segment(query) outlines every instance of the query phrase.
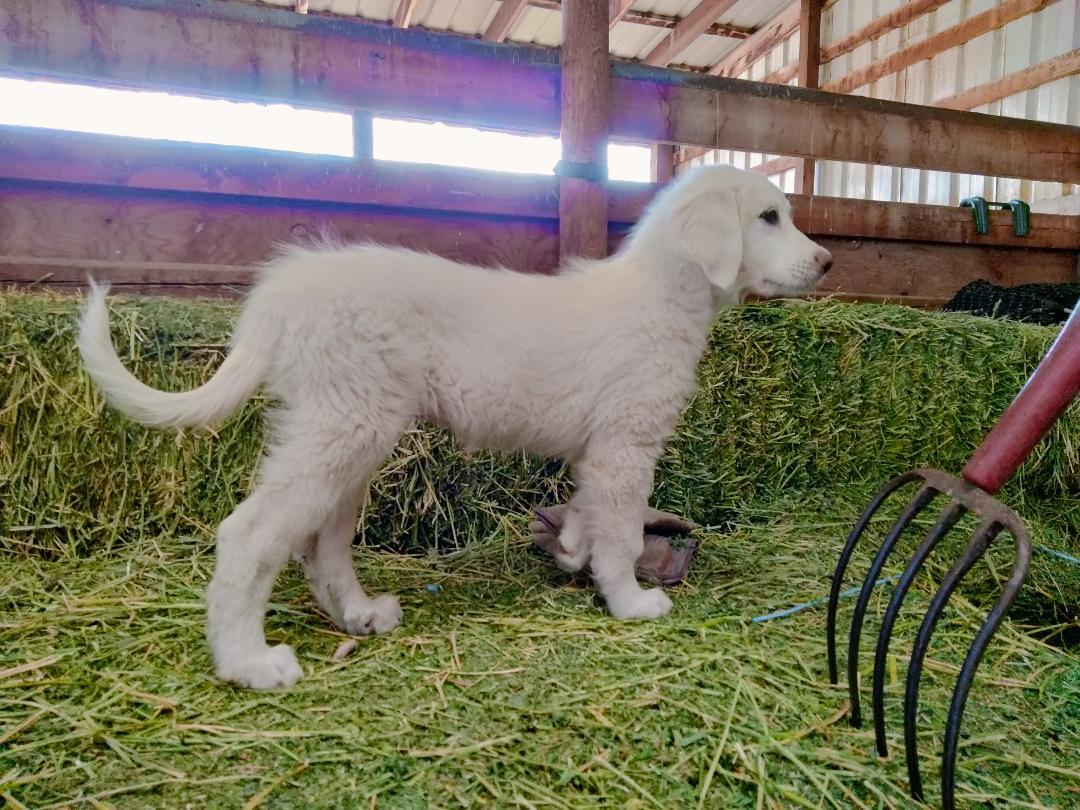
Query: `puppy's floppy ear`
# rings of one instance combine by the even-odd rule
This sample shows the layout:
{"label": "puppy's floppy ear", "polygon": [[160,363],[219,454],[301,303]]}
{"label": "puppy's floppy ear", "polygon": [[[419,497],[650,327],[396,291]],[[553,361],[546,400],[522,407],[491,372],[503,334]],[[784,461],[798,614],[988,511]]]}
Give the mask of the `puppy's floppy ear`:
{"label": "puppy's floppy ear", "polygon": [[705,193],[695,198],[682,207],[679,212],[680,232],[679,251],[687,261],[698,265],[712,285],[723,289],[730,288],[735,281],[742,259],[742,228],[734,191],[726,190]]}

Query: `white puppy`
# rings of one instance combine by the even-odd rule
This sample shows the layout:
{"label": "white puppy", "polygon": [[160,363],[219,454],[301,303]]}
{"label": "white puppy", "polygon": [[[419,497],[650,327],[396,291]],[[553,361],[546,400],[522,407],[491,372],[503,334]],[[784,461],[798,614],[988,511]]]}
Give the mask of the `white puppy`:
{"label": "white puppy", "polygon": [[559,564],[572,571],[588,565],[612,615],[625,619],[662,617],[672,606],[662,589],[642,589],[635,578],[635,561],[642,550],[642,525],[656,462],[695,386],[696,370],[715,313],[751,295],[794,296],[812,289],[831,264],[831,255],[793,227],[786,197],[765,178],[720,165],[690,171],[662,190],[616,255],[602,261],[574,261],[555,277],[467,266],[431,255],[374,245],[327,249],[293,249],[267,266],[245,304],[227,357],[211,380],[191,392],[167,393],[146,387],[123,367],[111,342],[103,291],[94,290],[82,322],[78,345],[87,370],[111,404],[142,424],[163,428],[210,425],[235,413],[262,383],[279,403],[273,439],[253,491],[218,528],[216,569],[208,593],[208,636],[219,677],[258,689],[290,685],[303,674],[291,647],[267,645],[263,632],[264,613],[276,575],[292,554],[301,561],[318,602],[348,634],[383,633],[399,625],[402,610],[394,596],[365,596],[351,565],[351,541],[368,482],[405,429],[418,418],[450,427],[466,447],[508,451],[523,449],[568,460],[576,486],[559,540]]}

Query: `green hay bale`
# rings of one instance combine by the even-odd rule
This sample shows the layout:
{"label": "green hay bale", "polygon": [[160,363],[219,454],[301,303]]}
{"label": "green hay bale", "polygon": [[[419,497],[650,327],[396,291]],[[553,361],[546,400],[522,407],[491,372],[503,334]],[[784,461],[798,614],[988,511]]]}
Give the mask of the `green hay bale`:
{"label": "green hay bale", "polygon": [[[106,409],[79,369],[72,345],[76,302],[49,296],[0,296],[0,674],[0,797],[14,807],[291,807],[295,806],[808,807],[908,806],[898,721],[903,678],[887,678],[891,759],[877,759],[869,730],[850,730],[842,716],[847,692],[824,681],[823,609],[757,625],[750,618],[822,595],[843,536],[872,488],[889,475],[919,464],[958,470],[1048,346],[1053,330],[889,307],[820,305],[748,306],[719,319],[701,374],[702,386],[661,466],[655,501],[723,530],[706,532],[689,580],[675,591],[675,612],[661,623],[619,623],[606,616],[599,601],[529,549],[523,526],[528,508],[566,494],[559,466],[527,458],[465,457],[442,431],[410,431],[378,478],[364,531],[367,543],[405,551],[440,550],[444,555],[357,554],[360,578],[373,592],[398,592],[406,612],[401,631],[363,641],[344,662],[330,658],[342,637],[318,611],[295,565],[276,586],[267,633],[297,649],[306,677],[288,693],[256,694],[217,683],[205,648],[203,594],[212,566],[212,528],[245,493],[262,440],[260,399],[211,437],[149,431]],[[1037,554],[1029,586],[981,665],[968,706],[957,782],[961,805],[1066,807],[1076,803],[1080,661],[1038,637],[1062,644],[1075,629],[1080,570]],[[140,300],[113,302],[114,336],[126,363],[149,384],[176,390],[196,386],[217,368],[236,308],[226,303]],[[1003,544],[977,566],[944,615],[932,643],[919,706],[925,780],[934,801],[941,730],[957,668],[1012,556]],[[1004,495],[1027,518],[1037,542],[1076,552],[1080,429],[1075,408]],[[902,676],[921,613],[964,538],[952,536],[932,556],[897,625],[888,665]],[[864,643],[862,676],[888,589],[875,591]],[[852,562],[852,577],[859,577],[887,524],[883,517]],[[902,561],[918,538],[907,536],[895,556]]]}
{"label": "green hay bale", "polygon": [[[723,524],[748,500],[769,493],[850,487],[867,488],[911,466],[933,466],[956,472],[1022,384],[1056,333],[1051,329],[891,307],[824,304],[760,305],[731,310],[718,320],[701,372],[701,389],[660,467],[654,501],[706,524]],[[259,398],[212,436],[149,431],[105,406],[80,369],[73,343],[77,302],[53,296],[11,294],[0,297],[0,348],[6,373],[0,387],[4,407],[0,421],[0,544],[39,554],[78,554],[145,536],[208,532],[245,494],[264,437],[259,415],[267,403]],[[524,457],[464,456],[444,431],[418,429],[407,434],[375,483],[363,532],[368,543],[400,551],[460,548],[497,530],[502,515],[518,515],[566,493],[559,466]],[[112,302],[114,337],[126,364],[149,385],[174,390],[192,388],[208,378],[220,361],[236,309],[230,303],[142,299]],[[1080,423],[1076,407],[1028,461],[1006,496],[1016,502],[1056,498],[1080,491]],[[1063,517],[1065,527],[1080,524],[1076,509]]]}

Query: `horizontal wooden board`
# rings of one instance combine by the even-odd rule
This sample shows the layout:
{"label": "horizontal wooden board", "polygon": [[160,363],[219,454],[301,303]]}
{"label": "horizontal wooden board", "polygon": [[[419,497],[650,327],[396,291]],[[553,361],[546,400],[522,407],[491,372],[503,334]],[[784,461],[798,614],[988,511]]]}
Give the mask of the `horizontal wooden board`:
{"label": "horizontal wooden board", "polygon": [[886,300],[920,306],[937,306],[943,304],[959,289],[972,281],[983,279],[1005,286],[1027,283],[1061,283],[1078,281],[1076,255],[1068,251],[981,247],[874,240],[859,240],[820,237],[816,240],[833,253],[834,265],[816,291],[817,295],[834,295],[862,300]]}
{"label": "horizontal wooden board", "polygon": [[1010,212],[997,209],[990,211],[990,233],[984,236],[977,233],[972,209],[966,208],[800,195],[789,195],[793,208],[793,218],[797,227],[814,236],[842,236],[902,240],[935,243],[1044,248],[1080,251],[1080,217],[1032,213],[1031,218],[1031,233],[1027,236],[1015,236]]}
{"label": "horizontal wooden board", "polygon": [[[241,197],[253,204],[284,200],[365,206],[416,212],[447,212],[503,218],[553,220],[558,216],[559,187],[557,178],[383,162],[317,158],[252,150],[0,127],[0,183],[38,181],[134,190],[190,192],[205,197]],[[809,233],[957,243],[999,244],[1080,250],[1080,219],[1044,214],[1033,215],[1030,236],[1014,237],[1009,212],[991,212],[992,234],[978,236],[970,209],[791,195],[797,224]],[[646,183],[609,183],[608,188],[609,222],[619,224],[636,222],[659,186]],[[792,157],[769,162],[777,172],[794,164]]]}
{"label": "horizontal wooden board", "polygon": [[[559,120],[559,72],[556,54],[543,49],[475,42],[464,38],[228,3],[175,4],[161,0],[6,0],[0,8],[0,70],[254,99],[269,99],[534,132],[557,132]],[[1080,181],[1080,145],[1076,127],[977,114],[618,63],[612,65],[611,133],[614,138],[741,149],[758,152],[1065,182]]]}
{"label": "horizontal wooden board", "polygon": [[[67,288],[83,287],[89,274],[129,291],[142,291],[156,286],[185,295],[221,285],[223,295],[240,290],[251,280],[251,267],[272,255],[278,243],[310,240],[325,232],[349,241],[368,239],[430,251],[466,262],[531,271],[550,271],[557,262],[558,242],[555,220],[495,218],[462,214],[435,216],[360,207],[284,201],[268,202],[133,190],[110,190],[26,184],[0,192],[0,282]],[[972,246],[826,236],[816,239],[832,251],[837,262],[819,292],[869,300],[897,300],[919,305],[940,304],[966,283],[982,277],[1005,284],[1070,281],[1076,278],[1076,251]],[[629,227],[616,223],[609,231],[610,247],[616,248]]]}
{"label": "horizontal wooden board", "polygon": [[[271,203],[222,197],[196,198],[191,195],[127,191],[123,192],[24,185],[0,191],[0,263],[20,270],[20,280],[31,279],[28,258],[55,261],[54,273],[59,279],[73,260],[85,260],[106,267],[149,263],[159,268],[158,275],[145,280],[170,281],[177,279],[173,265],[248,266],[268,259],[280,243],[314,241],[323,234],[346,241],[372,241],[429,251],[460,261],[543,273],[557,266],[558,236],[555,220],[493,218],[462,214],[428,215],[397,211],[296,202]],[[82,278],[86,274],[77,264],[73,269]]]}
{"label": "horizontal wooden board", "polygon": [[[529,218],[557,218],[559,184],[554,176],[516,174],[401,163],[305,155],[199,144],[180,144],[146,139],[114,137],[0,126],[0,179],[61,182],[73,184],[323,202]],[[609,219],[618,222],[634,222],[655,191],[653,184],[613,182],[609,184]]]}

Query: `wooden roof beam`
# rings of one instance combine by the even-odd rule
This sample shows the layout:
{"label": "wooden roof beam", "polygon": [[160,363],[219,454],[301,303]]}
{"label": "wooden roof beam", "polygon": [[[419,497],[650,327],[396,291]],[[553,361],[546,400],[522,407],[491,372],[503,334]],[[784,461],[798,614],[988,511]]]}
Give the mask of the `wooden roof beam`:
{"label": "wooden roof beam", "polygon": [[624,18],[634,4],[635,0],[609,0],[609,29],[614,27],[618,22]]}
{"label": "wooden roof beam", "polygon": [[666,66],[714,23],[718,17],[730,8],[737,0],[704,0],[676,25],[668,35],[644,58],[643,62],[648,65],[662,67]]}
{"label": "wooden roof beam", "polygon": [[486,42],[503,42],[528,6],[528,0],[502,0],[498,10],[482,37]]}
{"label": "wooden roof beam", "polygon": [[[378,110],[383,114],[534,133],[558,132],[560,66],[555,53],[525,46],[500,46],[447,35],[350,22],[236,3],[177,5],[169,0],[5,0],[0,5],[0,72],[141,88],[353,110]],[[625,64],[611,64],[610,136],[621,141],[688,144],[823,159],[1072,183],[1080,181],[1080,127],[979,114]],[[355,71],[355,65],[371,62],[382,67],[377,71]],[[263,68],[252,72],[252,59],[258,58]]]}
{"label": "wooden roof beam", "polygon": [[794,2],[761,28],[752,36],[739,45],[708,71],[711,75],[726,76],[738,76],[778,45],[788,38],[800,27],[800,2]]}
{"label": "wooden roof beam", "polygon": [[[678,18],[651,12],[636,11],[631,8],[621,16],[621,21],[637,25],[673,29],[682,21]],[[745,39],[756,33],[757,29],[753,27],[748,27],[719,22],[715,22],[706,29],[705,34],[721,37],[739,39]],[[561,0],[529,0],[529,6],[554,11],[560,11],[562,5]]]}
{"label": "wooden roof beam", "polygon": [[409,27],[413,15],[420,0],[399,0],[395,13],[393,21],[394,27],[401,28],[405,28]]}

